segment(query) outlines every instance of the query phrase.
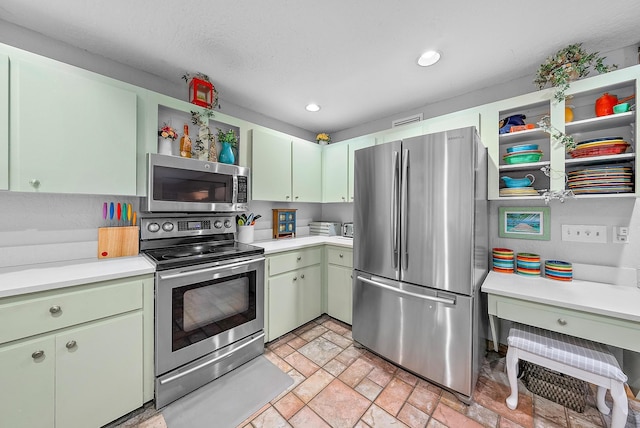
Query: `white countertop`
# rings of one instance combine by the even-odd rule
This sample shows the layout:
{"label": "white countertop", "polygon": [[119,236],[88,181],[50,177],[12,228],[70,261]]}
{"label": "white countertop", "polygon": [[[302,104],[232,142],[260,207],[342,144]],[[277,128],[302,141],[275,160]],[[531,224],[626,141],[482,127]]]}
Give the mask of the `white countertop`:
{"label": "white countertop", "polygon": [[87,259],[61,262],[26,265],[0,269],[0,297],[5,297],[96,282],[153,273],[155,272],[155,266],[143,256],[102,259]]}
{"label": "white countertop", "polygon": [[570,282],[557,281],[540,277],[526,277],[515,274],[507,274],[490,271],[481,288],[486,293],[546,304],[639,322],[640,322],[640,288],[633,286],[608,284],[574,279]]}
{"label": "white countertop", "polygon": [[257,241],[250,244],[264,248],[265,252],[265,255],[307,247],[327,244],[352,248],[353,246],[353,239],[339,236],[307,236],[303,237],[291,238],[274,239],[266,241]]}

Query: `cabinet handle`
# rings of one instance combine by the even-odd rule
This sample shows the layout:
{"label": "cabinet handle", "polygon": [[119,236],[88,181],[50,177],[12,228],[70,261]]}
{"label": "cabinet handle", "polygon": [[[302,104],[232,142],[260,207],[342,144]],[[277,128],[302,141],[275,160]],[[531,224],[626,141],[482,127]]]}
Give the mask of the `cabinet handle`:
{"label": "cabinet handle", "polygon": [[558,324],[563,326],[567,324],[567,321],[561,318],[560,318],[557,320]]}
{"label": "cabinet handle", "polygon": [[290,199],[290,196],[288,195],[284,198],[289,199]]}
{"label": "cabinet handle", "polygon": [[44,357],[45,353],[43,350],[39,350],[34,352],[33,351],[32,355],[31,355],[34,360],[37,359]]}
{"label": "cabinet handle", "polygon": [[352,200],[355,198],[352,196],[349,198]]}
{"label": "cabinet handle", "polygon": [[57,305],[53,305],[55,306],[50,307],[49,312],[52,314],[57,314],[61,312],[61,307]]}
{"label": "cabinet handle", "polygon": [[305,277],[305,276],[303,273],[301,276],[301,279],[304,279]]}
{"label": "cabinet handle", "polygon": [[294,276],[293,281],[297,281],[297,277],[295,277]]}
{"label": "cabinet handle", "polygon": [[295,199],[298,200],[299,198],[299,196],[295,196]]}
{"label": "cabinet handle", "polygon": [[303,258],[300,256],[299,256],[297,257],[297,261],[299,261]]}
{"label": "cabinet handle", "polygon": [[342,258],[344,257],[343,254],[339,254],[339,257]]}
{"label": "cabinet handle", "polygon": [[67,342],[65,346],[66,346],[67,349],[71,349],[77,346],[77,344],[75,340],[71,340]]}
{"label": "cabinet handle", "polygon": [[352,275],[351,273],[350,278],[353,279],[353,274]]}
{"label": "cabinet handle", "polygon": [[345,201],[346,201],[346,199],[343,195],[342,200]]}
{"label": "cabinet handle", "polygon": [[32,187],[36,188],[39,187],[40,183],[41,182],[37,179],[31,179],[30,181],[29,179],[29,183]]}

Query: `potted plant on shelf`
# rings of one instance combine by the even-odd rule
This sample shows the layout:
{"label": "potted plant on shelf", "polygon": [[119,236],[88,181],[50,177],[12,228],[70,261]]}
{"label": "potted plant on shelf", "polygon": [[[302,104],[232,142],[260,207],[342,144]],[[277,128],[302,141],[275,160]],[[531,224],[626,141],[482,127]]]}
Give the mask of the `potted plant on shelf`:
{"label": "potted plant on shelf", "polygon": [[563,101],[565,98],[565,92],[569,87],[570,83],[574,81],[587,76],[591,69],[595,70],[599,73],[605,73],[617,68],[617,65],[605,65],[603,62],[606,57],[601,57],[598,52],[588,54],[582,47],[582,43],[575,43],[561,49],[539,66],[534,82],[540,90],[549,84],[557,89],[553,97],[558,101]]}
{"label": "potted plant on shelf", "polygon": [[178,134],[176,130],[170,126],[165,123],[164,126],[159,129],[158,134],[159,138],[158,147],[158,154],[172,155],[172,142],[176,140]]}
{"label": "potted plant on shelf", "polygon": [[230,129],[226,132],[219,128],[215,128],[217,129],[217,134],[216,136],[222,147],[220,151],[219,158],[219,162],[229,164],[234,164],[235,158],[232,148],[237,148],[237,137],[232,129]]}
{"label": "potted plant on shelf", "polygon": [[318,133],[316,137],[316,142],[321,145],[325,145],[330,143],[332,141],[331,140],[330,136],[326,133]]}

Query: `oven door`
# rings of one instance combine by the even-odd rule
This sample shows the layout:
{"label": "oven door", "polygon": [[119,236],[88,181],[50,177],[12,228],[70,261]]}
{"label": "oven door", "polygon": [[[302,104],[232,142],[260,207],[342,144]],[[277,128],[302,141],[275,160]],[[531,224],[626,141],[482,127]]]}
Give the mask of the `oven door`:
{"label": "oven door", "polygon": [[156,272],[156,341],[155,366],[156,376],[160,375],[227,346],[264,329],[264,256],[227,260],[210,264]]}

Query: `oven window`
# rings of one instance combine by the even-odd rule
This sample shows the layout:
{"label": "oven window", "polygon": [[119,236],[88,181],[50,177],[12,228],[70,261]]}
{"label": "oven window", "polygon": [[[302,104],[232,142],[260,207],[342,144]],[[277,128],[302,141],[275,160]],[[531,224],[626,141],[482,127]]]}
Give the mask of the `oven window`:
{"label": "oven window", "polygon": [[172,352],[211,337],[256,319],[256,289],[255,272],[249,272],[173,289],[173,299],[172,297],[173,315]]}
{"label": "oven window", "polygon": [[232,175],[207,172],[192,171],[158,166],[154,166],[153,199],[157,201],[186,202],[213,203],[231,203],[233,194],[233,179]]}

